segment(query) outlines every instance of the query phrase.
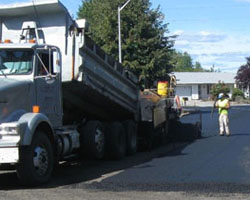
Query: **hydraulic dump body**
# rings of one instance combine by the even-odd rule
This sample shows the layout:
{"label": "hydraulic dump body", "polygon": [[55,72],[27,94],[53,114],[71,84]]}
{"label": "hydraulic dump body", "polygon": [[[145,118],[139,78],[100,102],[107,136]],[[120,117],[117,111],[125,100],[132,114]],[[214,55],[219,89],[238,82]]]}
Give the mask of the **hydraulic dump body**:
{"label": "hydraulic dump body", "polygon": [[[79,81],[64,82],[63,85],[64,111],[70,115],[71,111],[79,109],[80,113],[84,112],[89,117],[110,121],[115,120],[122,120],[134,118],[137,114],[138,106],[138,87],[137,78],[130,72],[126,70],[117,62],[107,55],[89,38],[85,36],[83,46],[80,48],[79,52],[82,62],[78,73],[82,76],[78,78]],[[74,116],[70,116],[71,120],[78,114],[74,111]]]}

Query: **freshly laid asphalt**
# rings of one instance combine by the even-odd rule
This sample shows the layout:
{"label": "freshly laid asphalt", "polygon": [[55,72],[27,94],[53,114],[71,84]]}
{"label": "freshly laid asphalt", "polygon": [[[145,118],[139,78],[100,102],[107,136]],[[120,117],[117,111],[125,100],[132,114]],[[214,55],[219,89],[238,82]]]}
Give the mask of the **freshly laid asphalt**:
{"label": "freshly laid asphalt", "polygon": [[[0,177],[0,199],[21,199],[25,200],[32,199],[53,199],[57,200],[76,199],[136,199],[140,200],[163,199],[205,199],[250,199],[250,106],[232,106],[229,112],[231,136],[229,137],[218,135],[218,114],[216,111],[211,117],[211,107],[205,107],[199,108],[202,114],[202,138],[189,142],[185,142],[170,144],[158,148],[150,152],[140,152],[133,156],[127,157],[120,161],[104,161],[100,162],[88,161],[83,161],[79,163],[71,162],[60,166],[55,172],[50,182],[43,186],[33,189],[20,187],[17,183],[17,179],[15,173],[11,172],[1,172]],[[200,118],[197,112],[191,115],[184,116],[181,121],[185,123],[195,121]],[[188,129],[186,134],[189,134]]]}
{"label": "freshly laid asphalt", "polygon": [[[250,125],[250,106],[233,106],[229,112],[231,137],[218,136],[218,115],[216,111],[211,118],[211,108],[201,108],[203,125],[202,138],[188,144],[182,146],[171,152],[162,155],[150,161],[127,169],[116,175],[106,179],[95,185],[104,188],[127,190],[160,191],[177,191],[214,192],[241,192],[250,193],[250,133],[249,129]],[[193,118],[198,118],[198,116],[187,116],[188,120],[184,119],[189,122]]]}

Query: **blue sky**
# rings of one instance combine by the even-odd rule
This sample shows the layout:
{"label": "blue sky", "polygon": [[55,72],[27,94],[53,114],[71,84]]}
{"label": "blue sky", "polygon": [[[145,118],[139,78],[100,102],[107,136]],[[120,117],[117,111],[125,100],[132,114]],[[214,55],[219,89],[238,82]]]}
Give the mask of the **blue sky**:
{"label": "blue sky", "polygon": [[[187,52],[192,56],[193,60],[201,63],[203,67],[209,69],[214,65],[215,69],[219,69],[222,71],[236,72],[241,65],[246,63],[245,57],[250,56],[250,27],[247,22],[250,21],[250,0],[169,0],[151,0],[152,5],[155,9],[159,4],[161,12],[165,15],[164,22],[169,23],[169,35],[176,34],[180,36],[176,39],[175,47],[178,51]],[[75,16],[79,6],[83,0],[60,0],[69,10],[69,12]],[[20,2],[26,2],[32,0],[1,0],[0,4],[6,4]]]}
{"label": "blue sky", "polygon": [[186,51],[191,55],[194,61],[199,61],[203,67],[208,68],[208,69],[214,65],[215,69],[219,69],[222,71],[236,72],[241,65],[246,63],[245,57],[250,56],[250,26],[248,25],[250,18],[250,0],[174,0],[152,0],[153,6],[160,5],[161,9],[165,16],[165,22],[169,22],[170,35],[175,34],[179,35],[174,47],[178,50],[183,52]]}

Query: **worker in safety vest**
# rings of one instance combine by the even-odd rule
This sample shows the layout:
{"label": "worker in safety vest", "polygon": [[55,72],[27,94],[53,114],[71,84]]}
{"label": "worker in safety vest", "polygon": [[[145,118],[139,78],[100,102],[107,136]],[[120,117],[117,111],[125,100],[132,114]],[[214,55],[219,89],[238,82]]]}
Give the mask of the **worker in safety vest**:
{"label": "worker in safety vest", "polygon": [[228,110],[230,107],[230,103],[227,95],[222,93],[221,92],[218,96],[218,101],[216,103],[216,107],[218,108],[219,118],[220,136],[224,136],[224,130],[227,136],[229,136],[230,135],[229,126]]}

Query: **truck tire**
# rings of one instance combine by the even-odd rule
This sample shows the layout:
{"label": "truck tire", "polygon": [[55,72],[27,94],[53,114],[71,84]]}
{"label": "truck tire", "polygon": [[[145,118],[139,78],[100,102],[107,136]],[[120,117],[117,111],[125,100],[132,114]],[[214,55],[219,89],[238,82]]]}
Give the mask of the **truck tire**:
{"label": "truck tire", "polygon": [[137,149],[137,130],[136,123],[132,120],[128,120],[123,122],[123,126],[126,134],[126,151],[127,155],[132,155],[136,153]]}
{"label": "truck tire", "polygon": [[50,141],[47,135],[42,131],[37,131],[33,137],[33,138],[32,142],[30,146],[22,147],[20,149],[19,156],[20,156],[19,160],[19,164],[17,166],[17,172],[19,179],[23,185],[34,186],[48,182],[51,176],[53,170],[54,162],[52,146]]}
{"label": "truck tire", "polygon": [[81,148],[82,154],[87,156],[88,158],[97,159],[101,159],[104,157],[105,151],[105,128],[103,124],[99,121],[89,121],[83,129],[83,130],[80,143],[82,147]]}
{"label": "truck tire", "polygon": [[116,160],[120,159],[124,157],[126,153],[126,136],[125,131],[121,123],[117,122],[114,122],[110,124],[107,132],[107,152],[109,157]]}

